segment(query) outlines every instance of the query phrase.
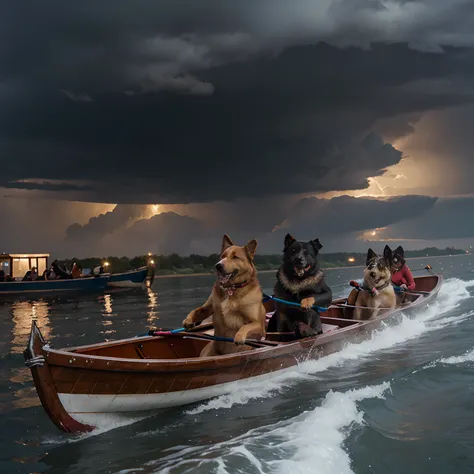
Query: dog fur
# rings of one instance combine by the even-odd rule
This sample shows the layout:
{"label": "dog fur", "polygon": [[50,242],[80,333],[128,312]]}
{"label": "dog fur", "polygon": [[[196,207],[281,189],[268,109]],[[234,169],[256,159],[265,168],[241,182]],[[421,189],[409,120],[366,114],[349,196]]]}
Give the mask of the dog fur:
{"label": "dog fur", "polygon": [[252,347],[243,344],[250,334],[260,338],[265,336],[265,324],[266,312],[262,302],[263,294],[257,276],[256,269],[253,262],[258,242],[254,239],[242,247],[234,245],[232,241],[228,236],[224,234],[220,258],[216,265],[218,278],[206,303],[190,312],[182,324],[186,328],[190,328],[212,315],[215,335],[234,339],[235,345],[228,342],[213,341],[204,347],[199,357],[231,354],[239,351],[252,349]]}
{"label": "dog fur", "polygon": [[332,300],[332,293],[324,279],[324,275],[319,266],[318,257],[319,251],[322,247],[318,239],[307,242],[298,241],[288,233],[284,239],[283,263],[277,273],[277,282],[274,288],[275,297],[289,301],[300,303],[301,307],[291,306],[275,301],[275,311],[269,323],[267,332],[295,332],[296,339],[322,334],[322,326],[319,314],[312,306],[328,307]]}
{"label": "dog fur", "polygon": [[[366,267],[364,270],[364,275],[362,289],[358,294],[356,301],[353,319],[358,320],[363,320],[374,319],[378,314],[381,308],[394,308],[397,302],[395,292],[391,282],[392,251],[388,245],[385,245],[383,256],[378,256],[370,247],[367,254]],[[377,290],[372,294],[372,289]]]}

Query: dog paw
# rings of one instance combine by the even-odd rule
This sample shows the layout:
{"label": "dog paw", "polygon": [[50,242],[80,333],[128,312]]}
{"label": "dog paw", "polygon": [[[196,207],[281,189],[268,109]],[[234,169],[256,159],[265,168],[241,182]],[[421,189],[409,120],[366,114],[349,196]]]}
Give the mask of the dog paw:
{"label": "dog paw", "polygon": [[304,298],[301,302],[301,307],[306,310],[307,310],[311,309],[315,302],[315,299],[312,297],[308,297],[310,298]]}
{"label": "dog paw", "polygon": [[243,345],[245,342],[246,338],[246,334],[243,332],[238,331],[234,337],[234,343],[237,345]]}
{"label": "dog paw", "polygon": [[193,320],[194,311],[193,311],[186,317],[188,318],[184,319],[182,324],[185,329],[189,329],[194,327],[195,325],[194,318]]}

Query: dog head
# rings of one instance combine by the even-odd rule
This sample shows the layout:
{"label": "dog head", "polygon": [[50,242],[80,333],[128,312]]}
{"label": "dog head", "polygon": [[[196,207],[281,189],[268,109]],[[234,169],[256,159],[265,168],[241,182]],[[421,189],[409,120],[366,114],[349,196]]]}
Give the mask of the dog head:
{"label": "dog head", "polygon": [[289,234],[287,234],[284,241],[284,248],[283,267],[285,274],[289,277],[300,279],[315,275],[320,269],[319,267],[318,256],[319,251],[322,247],[318,239],[312,240],[308,242],[299,241]]}
{"label": "dog head", "polygon": [[366,261],[366,267],[364,271],[364,280],[372,287],[380,286],[391,279],[391,273],[392,251],[388,245],[385,245],[383,256],[378,256],[370,247],[368,251]]}
{"label": "dog head", "polygon": [[398,246],[392,253],[392,271],[396,271],[402,268],[405,263],[404,252],[404,250],[402,246]]}
{"label": "dog head", "polygon": [[254,239],[250,240],[245,246],[236,246],[228,236],[224,234],[221,251],[220,259],[215,266],[221,285],[231,285],[245,282],[254,274],[255,268],[253,262],[258,242]]}

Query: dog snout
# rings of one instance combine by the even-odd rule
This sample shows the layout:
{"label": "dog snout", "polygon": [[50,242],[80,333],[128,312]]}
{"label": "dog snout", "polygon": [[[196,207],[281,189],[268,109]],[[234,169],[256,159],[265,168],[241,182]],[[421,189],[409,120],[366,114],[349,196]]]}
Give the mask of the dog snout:
{"label": "dog snout", "polygon": [[224,273],[224,265],[220,262],[218,262],[215,266],[215,267],[217,271],[222,273],[223,271]]}

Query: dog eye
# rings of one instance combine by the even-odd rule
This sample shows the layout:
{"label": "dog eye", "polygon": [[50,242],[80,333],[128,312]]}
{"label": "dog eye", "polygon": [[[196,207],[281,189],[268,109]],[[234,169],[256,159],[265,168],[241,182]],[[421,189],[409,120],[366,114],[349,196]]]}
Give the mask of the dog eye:
{"label": "dog eye", "polygon": [[239,259],[241,258],[236,255],[232,255],[234,256],[231,258],[235,259]]}

